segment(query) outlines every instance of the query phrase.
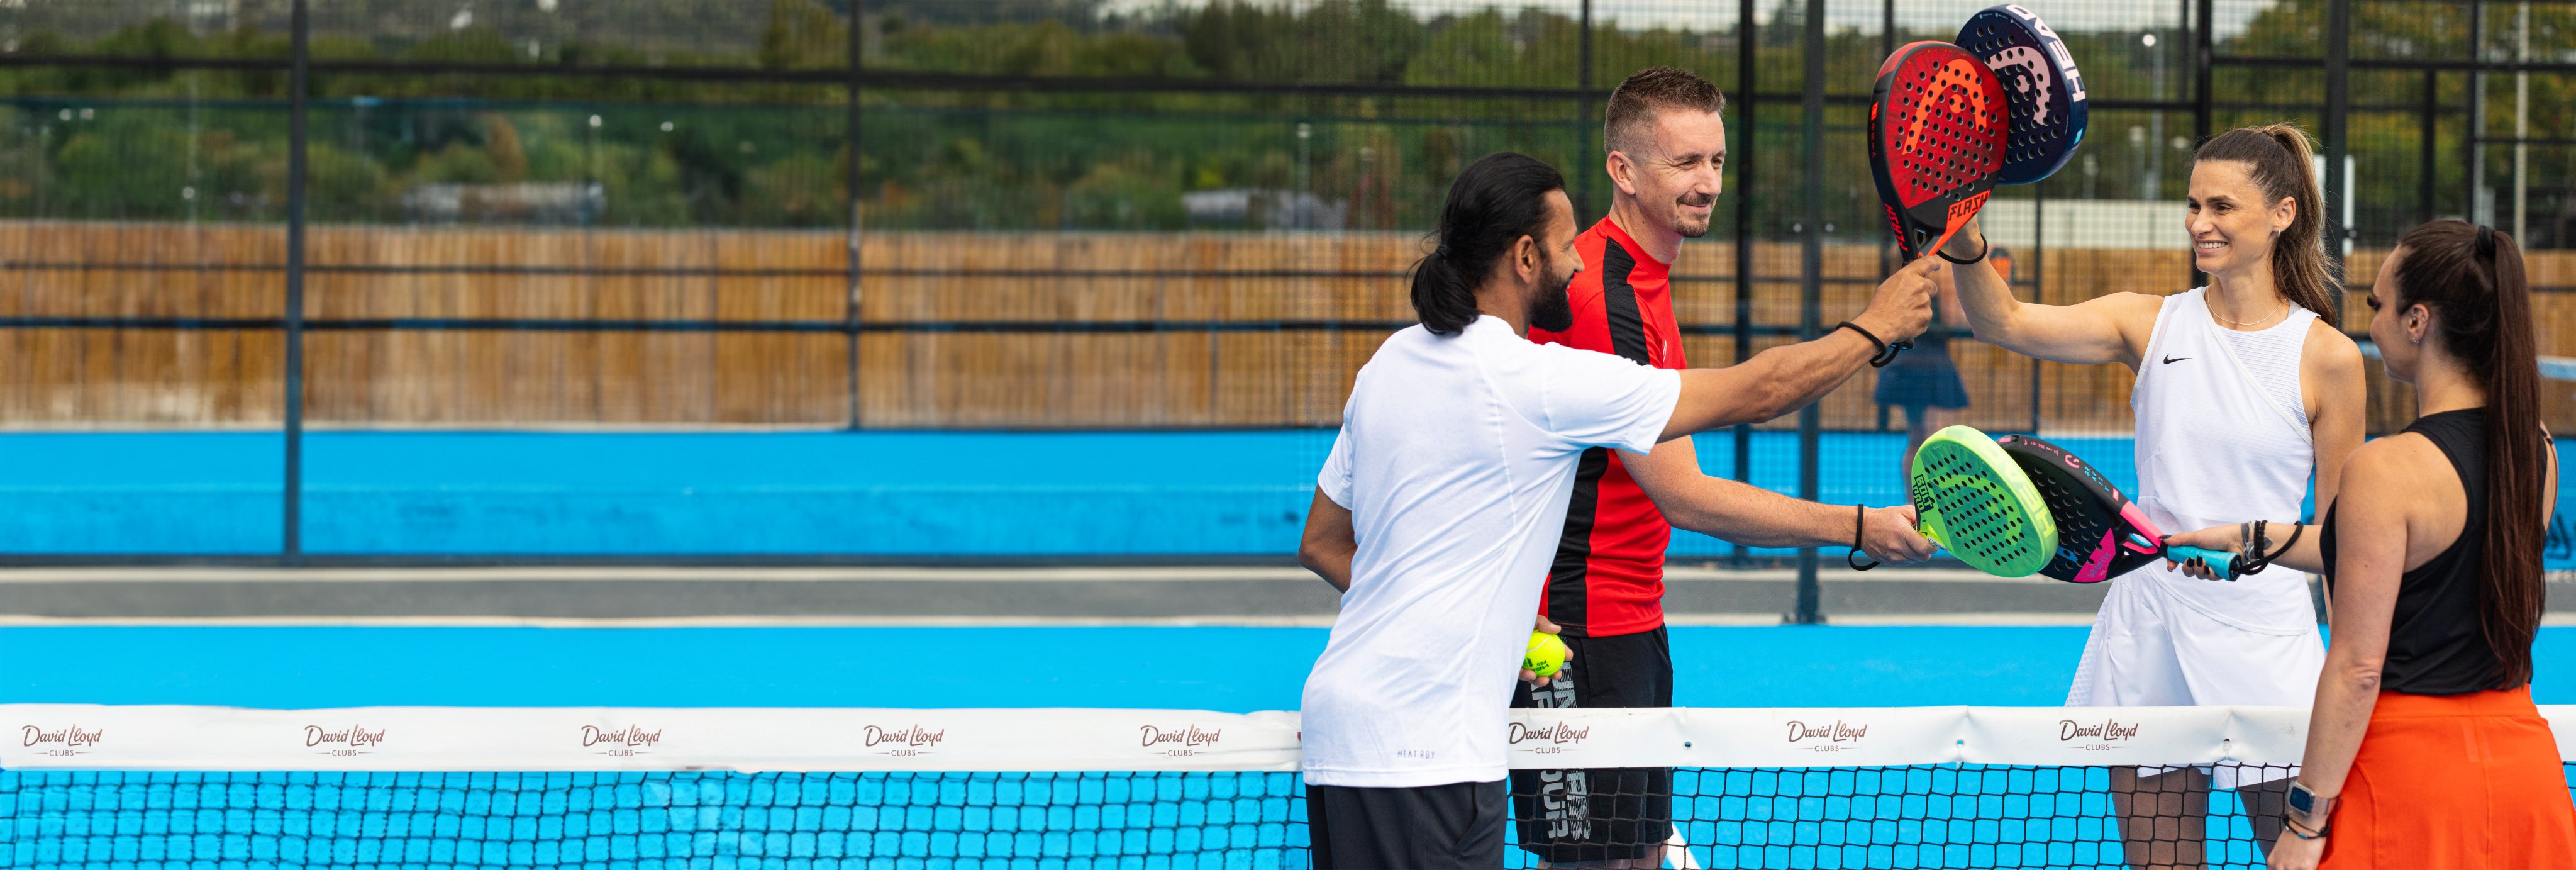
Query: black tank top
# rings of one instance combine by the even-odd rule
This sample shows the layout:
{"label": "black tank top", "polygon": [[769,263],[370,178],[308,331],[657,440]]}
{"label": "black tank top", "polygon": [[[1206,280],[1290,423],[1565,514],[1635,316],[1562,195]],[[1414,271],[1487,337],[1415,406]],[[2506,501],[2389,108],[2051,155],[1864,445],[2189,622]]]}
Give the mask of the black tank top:
{"label": "black tank top", "polygon": [[[2392,619],[2382,681],[2383,689],[2407,694],[2443,696],[2512,687],[2501,686],[2500,661],[2483,635],[2481,613],[2484,526],[2487,520],[2484,408],[2469,408],[2424,416],[2402,431],[2423,434],[2445,453],[2462,482],[2467,504],[2464,526],[2455,542],[2420,567],[2403,573]],[[2329,590],[2333,588],[2336,559],[2335,508],[2329,507],[2321,532],[2320,549]]]}

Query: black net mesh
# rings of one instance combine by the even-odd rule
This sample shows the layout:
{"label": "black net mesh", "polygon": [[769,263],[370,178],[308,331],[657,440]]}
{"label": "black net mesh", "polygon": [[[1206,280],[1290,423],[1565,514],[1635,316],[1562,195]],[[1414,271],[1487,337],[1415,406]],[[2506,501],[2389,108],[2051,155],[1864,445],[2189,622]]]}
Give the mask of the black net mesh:
{"label": "black net mesh", "polygon": [[[202,773],[0,772],[0,866],[40,868],[203,868],[328,866],[669,868],[1042,867],[1309,867],[1302,782],[1295,773]],[[1659,776],[1647,771],[1555,771],[1564,788],[1513,795],[1512,866],[1529,866],[1543,849],[1560,861],[1645,857],[1645,849],[1677,841],[1688,855],[1660,854],[1673,867],[2115,867],[2131,862],[2258,866],[2290,769],[2225,765],[2182,769],[1934,765],[1906,767],[1670,770],[1670,796],[1649,795]]]}

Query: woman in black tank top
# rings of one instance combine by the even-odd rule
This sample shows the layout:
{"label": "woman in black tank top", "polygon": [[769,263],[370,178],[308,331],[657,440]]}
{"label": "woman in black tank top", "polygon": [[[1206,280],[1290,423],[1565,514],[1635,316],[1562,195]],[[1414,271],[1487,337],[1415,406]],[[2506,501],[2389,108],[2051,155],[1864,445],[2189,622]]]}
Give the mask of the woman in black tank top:
{"label": "woman in black tank top", "polygon": [[2542,612],[2541,550],[2556,480],[2556,458],[2538,421],[2535,343],[2522,261],[2511,237],[2454,220],[2420,226],[2402,239],[2371,289],[2372,331],[2391,378],[2416,385],[2423,415],[2401,433],[2373,441],[2352,455],[2320,529],[2268,522],[2259,530],[2228,526],[2171,536],[2171,542],[2240,552],[2251,537],[2262,552],[2239,558],[2239,569],[2273,563],[2327,575],[2333,633],[2311,717],[2302,771],[2290,794],[2285,833],[2270,854],[2271,867],[2576,868],[2576,818],[2551,730],[2530,699],[2531,647]]}

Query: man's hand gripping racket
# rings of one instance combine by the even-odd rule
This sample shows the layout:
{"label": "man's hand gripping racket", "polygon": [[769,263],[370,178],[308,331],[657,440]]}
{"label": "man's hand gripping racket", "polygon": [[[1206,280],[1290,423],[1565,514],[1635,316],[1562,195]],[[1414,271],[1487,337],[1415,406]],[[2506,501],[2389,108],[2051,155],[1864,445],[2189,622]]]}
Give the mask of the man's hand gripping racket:
{"label": "man's hand gripping racket", "polygon": [[[2033,484],[1992,439],[1970,426],[1951,426],[1933,434],[1916,452],[1908,486],[1922,535],[1971,567],[2002,577],[2025,577],[2038,572],[2057,547],[2057,533],[2052,516]],[[1860,564],[1856,555],[1847,555],[1847,564],[1859,571],[1876,566]]]}

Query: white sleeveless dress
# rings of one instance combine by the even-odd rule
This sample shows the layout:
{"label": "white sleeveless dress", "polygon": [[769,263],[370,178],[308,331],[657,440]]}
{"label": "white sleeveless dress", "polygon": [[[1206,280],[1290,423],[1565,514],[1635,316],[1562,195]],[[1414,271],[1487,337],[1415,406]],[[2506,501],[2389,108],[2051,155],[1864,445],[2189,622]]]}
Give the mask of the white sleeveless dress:
{"label": "white sleeveless dress", "polygon": [[[2165,297],[2133,387],[2138,505],[2167,534],[2259,519],[2285,521],[2299,518],[2313,467],[2314,450],[2299,379],[2302,348],[2315,314],[2293,304],[2285,321],[2258,331],[2232,331],[2214,324],[2201,289]],[[2114,580],[2099,611],[2066,703],[2071,706],[2311,705],[2325,650],[2304,573],[2278,567],[2230,582],[2193,579],[2158,561]]]}

